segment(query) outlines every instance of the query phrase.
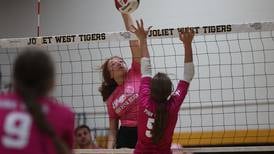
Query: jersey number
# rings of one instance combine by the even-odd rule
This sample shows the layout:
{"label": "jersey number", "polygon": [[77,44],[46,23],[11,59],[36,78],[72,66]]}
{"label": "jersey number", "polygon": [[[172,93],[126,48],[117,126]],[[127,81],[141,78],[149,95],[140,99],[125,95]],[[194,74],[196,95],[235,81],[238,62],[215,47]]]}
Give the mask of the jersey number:
{"label": "jersey number", "polygon": [[151,131],[153,128],[153,124],[155,120],[156,119],[151,118],[148,118],[147,125],[147,129],[145,133],[145,135],[149,138],[153,137],[152,136]]}
{"label": "jersey number", "polygon": [[32,120],[29,114],[18,112],[11,112],[5,117],[3,128],[4,134],[1,138],[1,144],[8,148],[18,149],[22,149],[23,148],[27,145],[29,141],[30,131]]}

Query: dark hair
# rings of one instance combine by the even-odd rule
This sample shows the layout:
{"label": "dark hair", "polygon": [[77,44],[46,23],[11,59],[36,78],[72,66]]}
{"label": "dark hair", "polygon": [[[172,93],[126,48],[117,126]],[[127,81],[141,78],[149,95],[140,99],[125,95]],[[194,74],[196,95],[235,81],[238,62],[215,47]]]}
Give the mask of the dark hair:
{"label": "dark hair", "polygon": [[101,67],[102,71],[103,81],[100,88],[99,87],[99,92],[100,92],[103,98],[103,101],[106,101],[116,88],[118,85],[114,79],[112,78],[111,77],[110,71],[108,69],[108,63],[111,59],[115,58],[119,58],[121,59],[123,58],[116,56],[114,56],[108,59],[103,63]]}
{"label": "dark hair", "polygon": [[84,124],[79,126],[74,130],[74,134],[76,135],[79,130],[84,128],[88,130],[90,132],[91,132],[91,128],[90,130],[89,126],[88,126]]}
{"label": "dark hair", "polygon": [[70,153],[68,148],[61,139],[62,138],[58,137],[51,124],[47,120],[42,110],[42,106],[37,101],[38,97],[45,96],[50,91],[54,83],[55,71],[53,62],[48,54],[44,50],[36,48],[27,48],[18,55],[15,61],[13,72],[14,83],[15,89],[21,97],[22,97],[27,109],[32,116],[36,124],[40,131],[48,135],[52,140],[57,152],[60,154]]}
{"label": "dark hair", "polygon": [[155,121],[153,126],[152,133],[152,142],[155,144],[157,144],[163,136],[165,134],[164,131],[166,127],[168,116],[168,114],[166,106],[167,99],[171,93],[172,91],[172,83],[170,79],[166,74],[162,73],[157,73],[153,78],[151,82],[151,98],[159,105],[157,105]]}

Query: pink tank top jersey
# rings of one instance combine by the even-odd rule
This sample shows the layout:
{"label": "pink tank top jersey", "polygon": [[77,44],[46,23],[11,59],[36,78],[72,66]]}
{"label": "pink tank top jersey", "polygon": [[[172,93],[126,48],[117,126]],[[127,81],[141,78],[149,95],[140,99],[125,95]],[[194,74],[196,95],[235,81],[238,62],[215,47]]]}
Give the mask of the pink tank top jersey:
{"label": "pink tank top jersey", "polygon": [[138,93],[139,89],[141,76],[140,67],[140,63],[133,61],[132,65],[127,74],[127,76],[124,83],[116,88],[110,97],[108,98],[107,103],[109,118],[116,119],[120,119],[121,123],[121,126],[133,127],[137,127],[137,122],[138,106],[136,101],[138,97]]}
{"label": "pink tank top jersey", "polygon": [[[5,154],[56,154],[55,147],[51,139],[47,134],[41,133],[34,121],[31,115],[26,111],[26,107],[19,95],[12,93],[0,95],[0,154]],[[74,114],[69,108],[64,106],[60,104],[55,100],[50,98],[40,98],[36,103],[41,103],[43,111],[48,121],[52,126],[59,137],[72,149],[73,143],[74,115]]]}
{"label": "pink tank top jersey", "polygon": [[136,154],[142,153],[143,154],[170,154],[171,152],[170,148],[171,146],[173,133],[175,128],[178,117],[178,113],[188,90],[189,84],[188,82],[181,80],[179,82],[176,90],[171,96],[167,103],[168,119],[167,126],[164,132],[163,131],[164,136],[159,142],[158,144],[152,144],[152,136],[151,132],[155,118],[157,103],[150,98],[150,87],[151,77],[143,77],[141,81],[139,96],[138,101],[139,108],[138,121],[138,140],[134,152]]}

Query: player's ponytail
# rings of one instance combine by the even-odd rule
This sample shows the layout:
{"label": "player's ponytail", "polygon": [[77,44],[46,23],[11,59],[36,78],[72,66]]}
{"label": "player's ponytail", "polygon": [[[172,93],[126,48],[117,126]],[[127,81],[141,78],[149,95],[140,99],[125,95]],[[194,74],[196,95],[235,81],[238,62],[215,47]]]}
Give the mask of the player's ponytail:
{"label": "player's ponytail", "polygon": [[162,73],[157,73],[153,78],[151,82],[151,95],[152,99],[156,101],[158,105],[157,105],[155,121],[153,126],[152,133],[152,142],[155,144],[157,144],[162,138],[165,133],[164,132],[167,124],[168,114],[166,104],[168,96],[171,94],[172,88],[172,83],[170,79],[166,74]]}
{"label": "player's ponytail", "polygon": [[61,138],[57,136],[53,128],[47,120],[43,113],[43,109],[40,103],[37,102],[40,97],[45,96],[51,89],[53,85],[54,79],[54,66],[52,61],[48,54],[44,51],[40,49],[27,49],[21,53],[20,53],[15,62],[13,71],[14,83],[15,89],[21,97],[22,97],[27,109],[32,116],[37,126],[41,132],[47,134],[52,140],[58,154],[66,154],[70,153],[70,151],[65,143],[61,139]]}

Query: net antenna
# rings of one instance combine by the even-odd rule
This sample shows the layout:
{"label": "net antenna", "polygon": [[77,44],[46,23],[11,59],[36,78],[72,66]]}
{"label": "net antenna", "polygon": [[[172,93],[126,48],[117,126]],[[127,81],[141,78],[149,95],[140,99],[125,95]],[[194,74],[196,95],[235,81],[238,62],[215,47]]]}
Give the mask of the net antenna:
{"label": "net antenna", "polygon": [[37,37],[41,36],[41,32],[39,31],[41,31],[40,26],[40,15],[41,11],[40,13],[41,9],[40,8],[41,4],[41,0],[37,0],[36,5],[36,10],[35,10],[37,18]]}

